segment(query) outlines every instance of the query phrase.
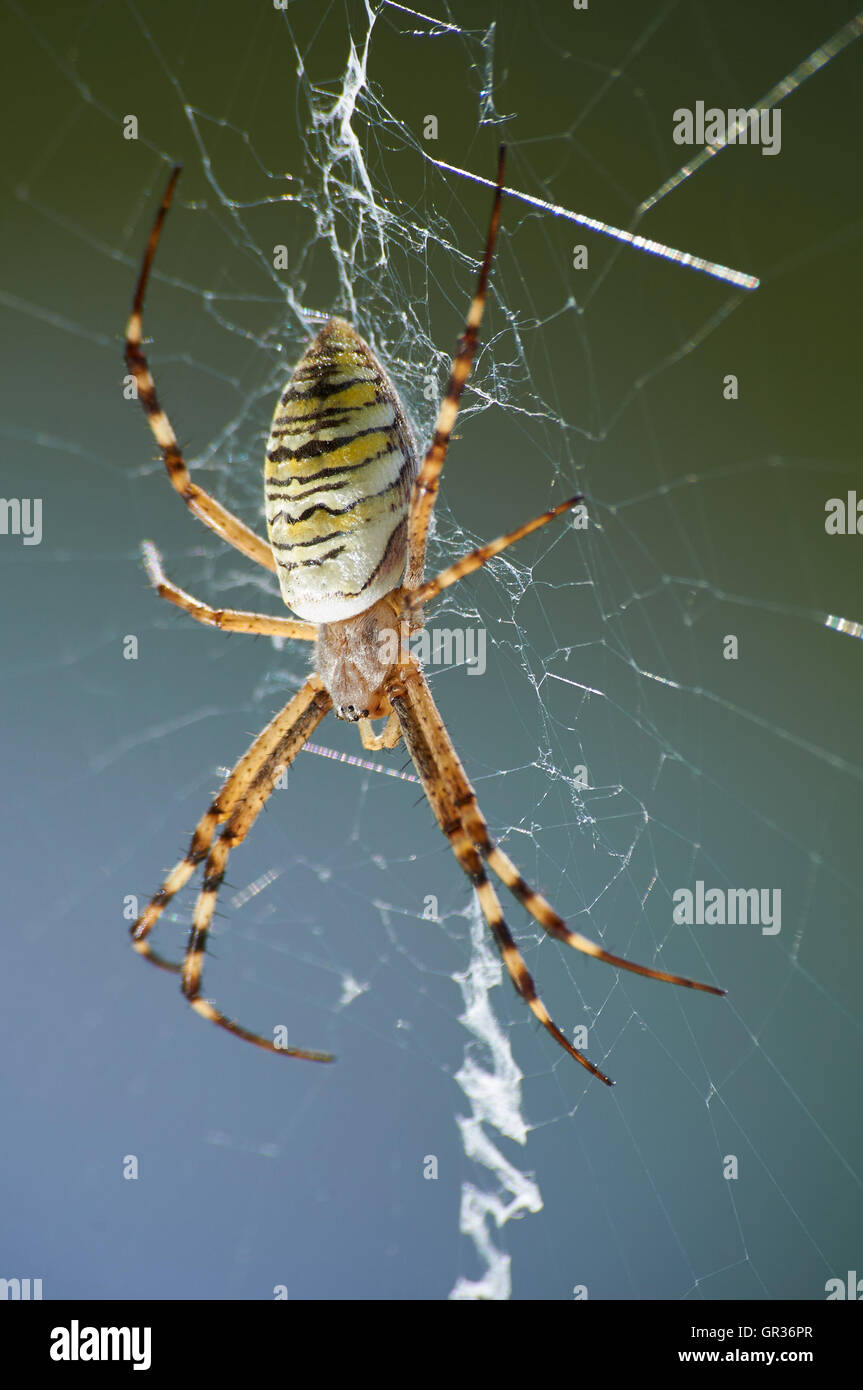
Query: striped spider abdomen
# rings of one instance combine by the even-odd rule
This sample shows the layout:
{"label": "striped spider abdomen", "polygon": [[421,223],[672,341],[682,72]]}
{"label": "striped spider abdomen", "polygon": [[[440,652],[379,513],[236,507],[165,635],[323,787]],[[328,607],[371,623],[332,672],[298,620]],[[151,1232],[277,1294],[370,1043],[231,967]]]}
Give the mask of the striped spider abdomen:
{"label": "striped spider abdomen", "polygon": [[400,584],[405,564],[408,511],[412,484],[418,468],[413,432],[391,380],[368,346],[346,321],[331,317],[307,348],[276,408],[267,445],[265,473],[266,521],[284,602],[296,615],[316,623],[338,622],[363,612]]}

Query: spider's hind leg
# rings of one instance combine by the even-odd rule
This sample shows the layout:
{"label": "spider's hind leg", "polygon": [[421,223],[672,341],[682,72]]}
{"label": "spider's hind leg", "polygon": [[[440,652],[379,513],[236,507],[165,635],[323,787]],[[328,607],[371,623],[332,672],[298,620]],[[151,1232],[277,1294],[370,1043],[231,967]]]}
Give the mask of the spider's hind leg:
{"label": "spider's hind leg", "polygon": [[475,803],[464,819],[471,839],[478,847],[489,866],[530,915],[546,932],[579,951],[623,970],[657,980],[721,996],[727,993],[724,989],[689,978],[647,967],[608,952],[591,939],[569,929],[564,921],[552,908],[544,897],[527,883],[514,863],[491,839],[485,821]]}
{"label": "spider's hind leg", "polygon": [[574,949],[628,972],[691,989],[723,996],[726,991],[716,986],[641,965],[607,951],[589,938],[572,931],[541,894],[530,886],[510,859],[492,840],[488,826],[479,808],[475,792],[460,762],[426,683],[418,673],[406,693],[410,699],[411,718],[420,722],[429,741],[438,776],[445,775],[449,784],[449,792],[468,842],[476,847],[494,872],[535,921],[548,933]]}
{"label": "spider's hind leg", "polygon": [[615,1083],[583,1054],[572,1045],[553,1021],[537,991],[532,977],[504,919],[500,902],[492,884],[486,875],[478,853],[463,830],[452,833],[446,831],[456,857],[475,888],[484,917],[492,933],[504,964],[516,990],[538,1020],[564,1050],[604,1084],[611,1086]]}
{"label": "spider's hind leg", "polygon": [[222,884],[229,855],[246,837],[272,791],[280,772],[290,764],[331,707],[331,698],[316,677],[311,677],[282,713],[281,736],[263,760],[258,759],[251,774],[246,777],[244,794],[234,798],[233,807],[207,856],[202,887],[196,904],[191,932],[182,969],[182,992],[193,1009],[200,1015],[236,1036],[266,1050],[306,1060],[325,1062],[334,1060],[331,1054],[284,1046],[244,1028],[219,1010],[201,995],[203,967],[208,935],[219,891]]}
{"label": "spider's hind leg", "polygon": [[555,1024],[538,994],[533,980],[503,917],[501,906],[478,852],[464,826],[460,808],[468,803],[472,791],[421,674],[416,667],[406,667],[389,692],[389,698],[399,719],[406,744],[419,774],[431,808],[460,865],[476,891],[482,911],[515,989],[534,1015],[563,1049],[596,1077],[608,1085],[614,1084],[588,1058],[574,1047]]}
{"label": "spider's hind leg", "polygon": [[130,929],[134,949],[158,967],[176,973],[181,970],[181,965],[167,961],[151,947],[148,937],[166,907],[191,878],[197,867],[207,859],[217,827],[224,822],[245,796],[263,766],[308,705],[317,688],[309,682],[257,737],[232,770],[196,827],[186,854],[174,867]]}

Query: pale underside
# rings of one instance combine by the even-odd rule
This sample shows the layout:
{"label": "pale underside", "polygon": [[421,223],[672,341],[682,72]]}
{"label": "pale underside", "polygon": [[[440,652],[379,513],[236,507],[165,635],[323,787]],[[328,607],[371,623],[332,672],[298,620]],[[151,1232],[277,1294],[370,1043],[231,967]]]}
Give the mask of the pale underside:
{"label": "pale underside", "polygon": [[319,624],[346,620],[367,610],[400,583],[405,566],[409,501],[418,466],[413,433],[392,382],[368,346],[348,323],[336,318],[329,320],[302,356],[275,410],[267,446],[265,496],[268,533],[285,604],[299,617]]}

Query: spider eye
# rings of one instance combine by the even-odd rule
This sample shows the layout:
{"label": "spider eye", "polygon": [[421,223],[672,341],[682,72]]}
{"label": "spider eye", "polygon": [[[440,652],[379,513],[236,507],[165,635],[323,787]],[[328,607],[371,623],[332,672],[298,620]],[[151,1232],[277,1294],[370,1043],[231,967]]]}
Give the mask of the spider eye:
{"label": "spider eye", "polygon": [[360,710],[353,704],[338,706],[336,712],[338,718],[351,722],[357,722],[358,720],[368,718],[369,710]]}

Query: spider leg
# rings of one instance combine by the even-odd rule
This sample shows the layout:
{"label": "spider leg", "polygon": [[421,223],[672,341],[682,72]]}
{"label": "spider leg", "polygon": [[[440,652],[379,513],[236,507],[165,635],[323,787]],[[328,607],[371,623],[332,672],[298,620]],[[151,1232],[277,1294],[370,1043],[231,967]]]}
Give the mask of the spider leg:
{"label": "spider leg", "polygon": [[621,969],[653,979],[720,996],[727,994],[727,990],[688,978],[646,967],[606,951],[595,942],[579,933],[571,931],[542,895],[528,885],[513,862],[490,838],[485,821],[477,808],[465,816],[470,836],[492,869],[538,924],[551,935],[579,951]]}
{"label": "spider leg", "polygon": [[[571,930],[540,893],[530,887],[514,863],[492,840],[487,824],[479,808],[474,790],[461,768],[463,780],[462,794],[459,801],[461,817],[467,833],[493,871],[534,920],[548,933],[576,950],[619,968],[648,978],[721,996],[727,992],[723,989],[685,977],[647,967],[608,952],[591,939]],[[449,742],[445,727],[440,720],[444,738]],[[441,716],[433,709],[439,721]]]}
{"label": "spider leg", "polygon": [[202,889],[198,897],[182,973],[182,991],[192,1008],[200,1015],[231,1033],[265,1050],[310,1061],[327,1062],[334,1060],[331,1054],[290,1047],[280,1047],[273,1041],[244,1028],[219,1010],[200,994],[206,943],[214,909],[230,852],[244,840],[273,789],[274,783],[281,770],[290,764],[331,706],[330,695],[313,679],[308,682],[296,699],[305,696],[305,702],[291,726],[258,770],[242,799],[238,799],[210,851],[205,865]]}
{"label": "spider leg", "polygon": [[493,886],[485,874],[479,854],[471,844],[469,839],[459,825],[459,829],[445,829],[457,859],[476,890],[484,917],[493,935],[504,964],[516,990],[538,1020],[563,1048],[593,1075],[607,1085],[614,1085],[613,1081],[572,1045],[553,1021],[537,992],[534,981],[503,917],[501,905]]}
{"label": "spider leg", "polygon": [[508,856],[493,843],[486,822],[480,811],[475,793],[456,754],[427,685],[423,682],[418,695],[428,724],[433,729],[448,771],[458,788],[456,803],[461,821],[469,838],[512,894],[543,929],[572,948],[624,970],[653,979],[722,996],[727,992],[723,989],[685,977],[649,968],[608,952],[588,938],[569,929],[564,921],[551,907],[543,896],[529,886]]}
{"label": "spider leg", "polygon": [[275,572],[276,565],[269,545],[200,487],[192,482],[168,416],[160,406],[153,379],[141,345],[143,306],[150,273],[164,220],[170,205],[181,167],[175,166],[171,173],[150,233],[143,258],[125,338],[125,359],[129,372],[134,376],[138,394],[152,432],[160,448],[171,483],[193,513],[224,540],[264,567]]}
{"label": "spider leg", "polygon": [[721,996],[726,993],[723,989],[685,977],[646,967],[606,951],[590,939],[569,929],[563,919],[553,910],[544,897],[529,886],[507,855],[495,845],[479,808],[475,792],[464,771],[425,681],[407,684],[408,693],[427,732],[427,737],[438,766],[442,767],[452,787],[453,800],[460,821],[470,842],[476,846],[491,868],[537,923],[551,935],[575,949],[624,970],[653,979]]}
{"label": "spider leg", "polygon": [[151,584],[160,596],[182,609],[199,622],[227,631],[249,634],[276,636],[312,641],[318,640],[316,625],[298,620],[230,609],[215,609],[197,600],[169,580],[164,573],[161,554],[151,542],[145,541],[142,545],[144,562]]}
{"label": "spider leg", "polygon": [[358,720],[360,736],[363,748],[369,751],[376,751],[395,748],[402,737],[400,725],[396,714],[391,712],[383,729],[380,734],[374,734],[372,726],[372,721],[368,719]]}
{"label": "spider leg", "polygon": [[166,878],[144,911],[132,925],[131,934],[134,949],[160,968],[178,973],[182,966],[166,960],[153,950],[147,938],[167,905],[189,880],[197,867],[207,858],[216,829],[244,798],[257,775],[287,734],[321,695],[320,687],[310,680],[257,737],[232,770],[194,831],[188,851]]}
{"label": "spider leg", "polygon": [[473,362],[484,305],[487,285],[500,217],[505,157],[505,148],[500,146],[497,185],[484,255],[474,296],[469,311],[464,332],[452,365],[446,394],[440,408],[431,445],[413,485],[409,516],[405,587],[413,588],[420,584],[423,575],[427,534],[452,431],[457,417],[461,395]]}
{"label": "spider leg", "polygon": [[401,677],[388,693],[400,723],[405,742],[416,766],[435,817],[450,843],[457,860],[476,891],[481,909],[515,989],[534,1015],[564,1050],[596,1077],[609,1086],[614,1083],[584,1055],[573,1046],[555,1024],[538,994],[533,980],[505,922],[497,895],[485,872],[480,856],[464,828],[453,791],[450,763],[419,692],[428,693],[423,678],[417,667],[403,668]]}
{"label": "spider leg", "polygon": [[435,598],[442,591],[483,566],[491,559],[525,536],[545,525],[583,500],[582,493],[561,503],[512,531],[470,552],[434,577],[413,590],[405,592],[405,599],[411,609],[415,609]]}

